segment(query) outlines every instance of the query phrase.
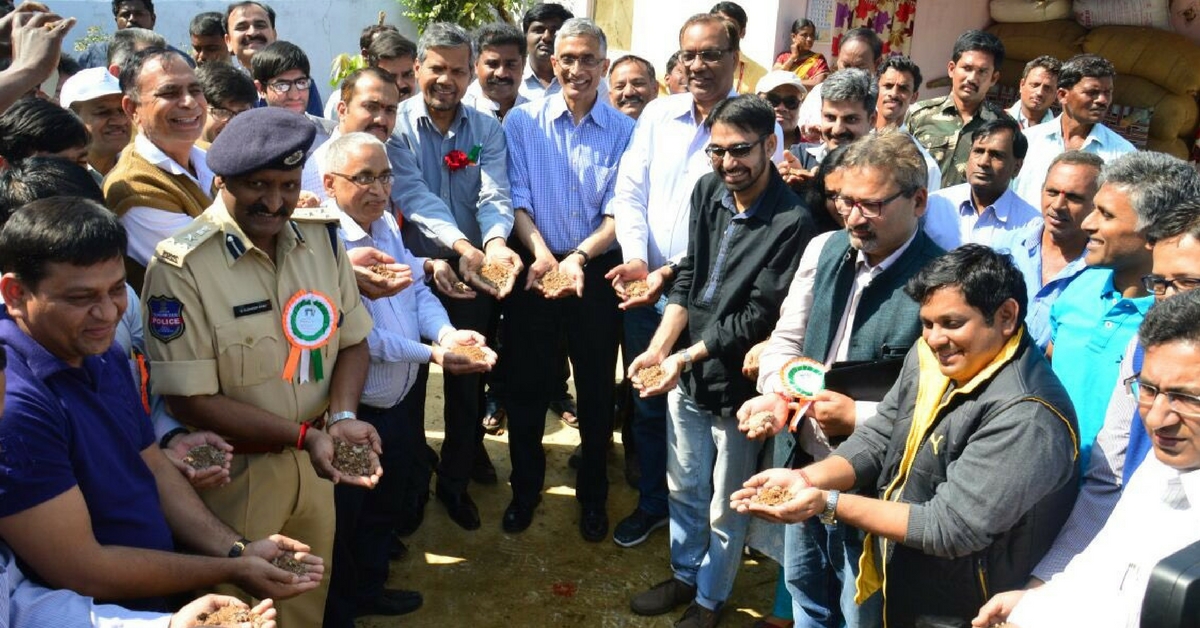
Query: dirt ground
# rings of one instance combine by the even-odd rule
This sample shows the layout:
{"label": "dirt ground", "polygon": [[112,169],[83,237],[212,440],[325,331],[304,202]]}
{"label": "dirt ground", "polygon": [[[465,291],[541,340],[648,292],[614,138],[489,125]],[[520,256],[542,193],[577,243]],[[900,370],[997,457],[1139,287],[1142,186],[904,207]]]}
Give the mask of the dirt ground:
{"label": "dirt ground", "polygon": [[[358,620],[359,628],[471,626],[478,628],[501,627],[669,627],[684,610],[654,618],[638,617],[628,610],[629,597],[670,576],[667,528],[656,530],[646,542],[634,548],[620,548],[609,539],[600,543],[585,543],[578,531],[579,509],[574,497],[574,474],[566,461],[579,440],[578,433],[548,412],[544,445],[547,451],[547,487],[530,528],[518,535],[504,534],[499,523],[512,494],[506,482],[511,468],[506,436],[487,436],[487,447],[501,481],[495,486],[471,485],[470,492],[480,511],[482,528],[469,533],[452,522],[437,499],[430,500],[422,527],[408,539],[409,556],[392,563],[388,587],[417,589],[425,596],[422,609],[401,617],[368,617]],[[722,626],[749,626],[770,610],[778,567],[769,560],[758,561],[745,559],[723,617]],[[609,459],[610,494],[608,512],[612,527],[635,507],[637,494],[624,480],[620,433]],[[437,450],[442,440],[442,390],[440,374],[431,372],[426,413],[428,441]]]}

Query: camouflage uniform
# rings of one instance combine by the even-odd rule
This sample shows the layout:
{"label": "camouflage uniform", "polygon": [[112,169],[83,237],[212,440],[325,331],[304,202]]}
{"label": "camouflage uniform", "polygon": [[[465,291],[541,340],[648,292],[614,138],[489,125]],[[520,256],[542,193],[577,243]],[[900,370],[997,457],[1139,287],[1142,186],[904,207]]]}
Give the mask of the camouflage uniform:
{"label": "camouflage uniform", "polygon": [[997,105],[986,100],[969,123],[964,124],[951,95],[925,100],[917,103],[910,108],[907,120],[907,129],[930,153],[942,170],[942,189],[966,182],[965,169],[973,139],[973,132],[986,122],[1008,115]]}

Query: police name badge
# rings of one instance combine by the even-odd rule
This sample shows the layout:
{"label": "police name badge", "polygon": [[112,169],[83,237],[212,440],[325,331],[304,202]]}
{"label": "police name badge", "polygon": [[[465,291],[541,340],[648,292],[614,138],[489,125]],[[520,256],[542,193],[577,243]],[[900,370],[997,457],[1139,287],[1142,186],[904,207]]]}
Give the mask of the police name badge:
{"label": "police name badge", "polygon": [[282,376],[283,380],[294,381],[298,375],[300,384],[308,382],[311,371],[312,381],[320,381],[325,378],[321,350],[331,339],[336,327],[336,308],[331,298],[321,292],[301,290],[291,297],[283,309],[283,323],[284,333],[290,346],[289,353]]}

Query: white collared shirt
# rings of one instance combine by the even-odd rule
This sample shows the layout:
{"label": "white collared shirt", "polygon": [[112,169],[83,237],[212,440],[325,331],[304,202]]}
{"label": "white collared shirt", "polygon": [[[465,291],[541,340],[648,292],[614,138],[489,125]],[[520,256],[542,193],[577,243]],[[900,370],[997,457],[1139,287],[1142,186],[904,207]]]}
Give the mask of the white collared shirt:
{"label": "white collared shirt", "polygon": [[[624,261],[644,260],[652,272],[670,260],[677,262],[686,254],[690,231],[691,194],[697,182],[703,175],[712,171],[712,163],[703,149],[709,144],[710,133],[696,117],[693,96],[687,92],[658,98],[647,104],[637,122],[632,137],[619,165],[613,198],[607,211],[616,219],[616,238],[621,247]],[[775,163],[781,161],[784,146],[782,128],[775,123],[776,149],[771,159]],[[738,95],[732,90],[729,97]]]}
{"label": "white collared shirt", "polygon": [[1093,541],[1069,563],[1064,571],[1039,588],[1026,592],[1007,620],[1024,628],[1044,628],[1066,626],[1087,626],[1099,628],[1138,628],[1143,600],[1152,570],[1160,560],[1200,539],[1200,471],[1182,472],[1165,465],[1151,452],[1134,473],[1107,522]]}
{"label": "white collared shirt", "polygon": [[[1040,207],[1042,188],[1051,163],[1056,156],[1066,151],[1065,141],[1062,133],[1062,114],[1047,122],[1025,129],[1024,133],[1028,141],[1028,150],[1020,172],[1010,186],[1023,200],[1036,207]],[[1081,147],[1082,151],[1098,155],[1107,163],[1122,155],[1137,150],[1131,143],[1100,122],[1093,126]]]}
{"label": "white collared shirt", "polygon": [[964,183],[930,194],[923,220],[924,230],[934,242],[947,251],[968,243],[982,244],[994,248],[1005,232],[1022,230],[1041,219],[1041,214],[1037,209],[1022,199],[1012,190],[1008,189],[993,203],[980,211],[976,210],[969,183]]}
{"label": "white collared shirt", "polygon": [[[134,206],[120,217],[120,221],[125,228],[128,236],[127,254],[145,267],[154,254],[157,244],[191,223],[194,218],[188,215],[144,206]],[[190,150],[189,159],[196,172],[195,176],[185,167],[166,154],[140,132],[134,137],[133,147],[146,161],[172,175],[185,175],[194,182],[207,194],[211,192],[214,175],[206,164],[206,151],[194,146]]]}
{"label": "white collared shirt", "polygon": [[1054,116],[1053,110],[1047,109],[1044,113],[1041,120],[1031,122],[1024,114],[1022,108],[1022,102],[1019,100],[1005,111],[1018,122],[1021,128],[1024,129],[1053,120]]}

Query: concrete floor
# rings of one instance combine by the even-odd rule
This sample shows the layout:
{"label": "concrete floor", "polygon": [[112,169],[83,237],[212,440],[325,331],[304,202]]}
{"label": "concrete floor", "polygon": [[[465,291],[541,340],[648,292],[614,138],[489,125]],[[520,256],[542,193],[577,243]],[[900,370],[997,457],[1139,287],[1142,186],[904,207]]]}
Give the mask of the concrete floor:
{"label": "concrete floor", "polygon": [[[424,595],[424,607],[410,615],[395,618],[367,617],[357,623],[362,628],[470,626],[475,627],[670,627],[683,610],[655,618],[638,617],[628,610],[629,597],[670,576],[667,529],[661,528],[639,547],[624,549],[611,542],[587,543],[578,533],[579,509],[573,493],[574,472],[567,465],[568,456],[579,441],[578,433],[548,413],[544,443],[547,453],[547,489],[530,528],[517,536],[504,533],[499,522],[512,494],[506,482],[510,469],[506,436],[487,436],[487,446],[501,481],[495,486],[472,485],[470,492],[480,510],[482,529],[468,533],[452,522],[438,500],[431,498],[422,527],[408,539],[409,556],[392,564],[390,587],[417,589]],[[723,616],[722,626],[749,626],[770,610],[778,567],[772,561],[745,560]],[[638,494],[624,482],[622,450],[619,440],[609,458],[610,497],[608,510],[611,526],[633,510]],[[436,450],[442,439],[440,374],[431,373],[427,411],[427,438]]]}

